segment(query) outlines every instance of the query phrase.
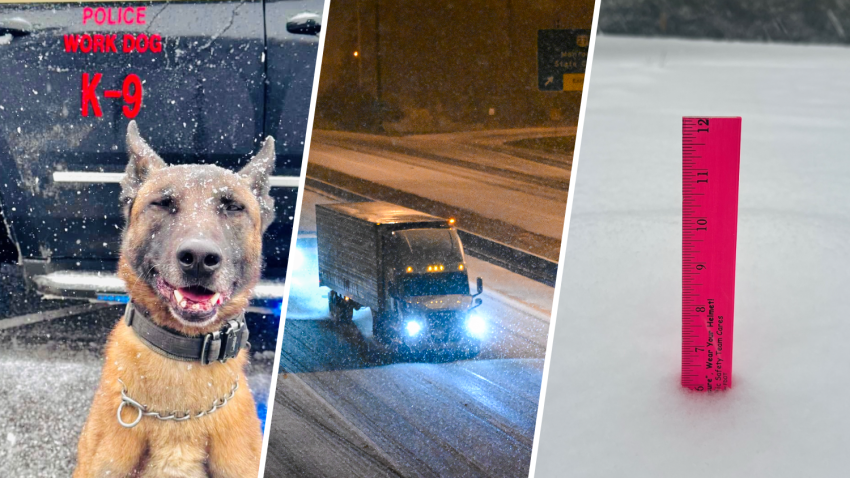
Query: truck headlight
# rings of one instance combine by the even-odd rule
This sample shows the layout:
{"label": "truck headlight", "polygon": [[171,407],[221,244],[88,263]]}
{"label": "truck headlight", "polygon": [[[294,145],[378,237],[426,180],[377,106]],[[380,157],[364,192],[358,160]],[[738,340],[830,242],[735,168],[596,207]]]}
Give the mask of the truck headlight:
{"label": "truck headlight", "polygon": [[487,331],[487,324],[485,320],[478,315],[471,315],[467,320],[466,327],[469,334],[475,337],[482,337]]}
{"label": "truck headlight", "polygon": [[409,337],[415,337],[421,332],[423,327],[421,323],[415,320],[409,320],[405,325],[405,329]]}

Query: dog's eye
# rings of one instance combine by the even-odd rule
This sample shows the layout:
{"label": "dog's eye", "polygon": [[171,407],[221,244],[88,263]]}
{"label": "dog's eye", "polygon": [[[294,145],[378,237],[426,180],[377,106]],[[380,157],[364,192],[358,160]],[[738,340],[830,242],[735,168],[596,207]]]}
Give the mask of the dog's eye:
{"label": "dog's eye", "polygon": [[169,210],[174,208],[174,202],[173,198],[169,197],[164,197],[160,199],[151,203],[151,205],[158,207],[164,208]]}
{"label": "dog's eye", "polygon": [[244,211],[245,207],[241,204],[231,199],[223,199],[221,204],[222,209],[228,212],[235,212]]}

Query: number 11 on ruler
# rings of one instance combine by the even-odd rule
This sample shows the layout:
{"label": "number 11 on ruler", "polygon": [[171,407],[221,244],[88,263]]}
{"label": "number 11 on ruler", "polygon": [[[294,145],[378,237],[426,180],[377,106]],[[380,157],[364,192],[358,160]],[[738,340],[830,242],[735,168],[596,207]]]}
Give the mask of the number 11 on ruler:
{"label": "number 11 on ruler", "polygon": [[683,167],[682,301],[682,386],[697,391],[723,390],[732,386],[732,365],[736,248],[741,128],[741,117],[684,117],[682,143]]}

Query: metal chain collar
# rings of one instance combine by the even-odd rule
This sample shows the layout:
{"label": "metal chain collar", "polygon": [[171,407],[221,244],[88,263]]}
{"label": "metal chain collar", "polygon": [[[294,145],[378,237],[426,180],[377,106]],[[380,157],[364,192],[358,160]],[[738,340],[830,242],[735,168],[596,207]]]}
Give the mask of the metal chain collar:
{"label": "metal chain collar", "polygon": [[[150,416],[160,420],[167,421],[172,420],[177,422],[184,421],[194,418],[199,418],[211,414],[220,408],[224,407],[234,396],[238,388],[238,378],[234,383],[229,393],[225,396],[215,400],[210,409],[194,414],[187,410],[186,412],[174,411],[166,415],[156,411],[149,411],[147,406],[136,401],[127,395],[127,389],[122,380],[118,379],[122,386],[122,390],[121,394],[122,400],[117,411],[117,419],[120,425],[126,428],[133,428],[140,422],[143,416]],[[137,417],[130,423],[124,422],[121,417],[122,410],[128,405],[134,408],[138,411]]]}

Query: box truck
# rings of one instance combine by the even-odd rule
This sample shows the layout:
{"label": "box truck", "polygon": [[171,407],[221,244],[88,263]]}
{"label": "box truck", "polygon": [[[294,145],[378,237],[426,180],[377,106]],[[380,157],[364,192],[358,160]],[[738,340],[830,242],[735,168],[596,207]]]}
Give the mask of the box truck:
{"label": "box truck", "polygon": [[317,205],[316,214],[319,278],[320,286],[329,287],[328,300],[330,316],[335,321],[352,320],[354,310],[364,307],[371,308],[374,338],[384,345],[414,349],[424,348],[461,346],[475,351],[488,326],[481,316],[472,312],[481,302],[483,283],[480,277],[476,281],[476,293],[471,293],[463,248],[452,219],[445,219],[384,202],[355,202]]}

